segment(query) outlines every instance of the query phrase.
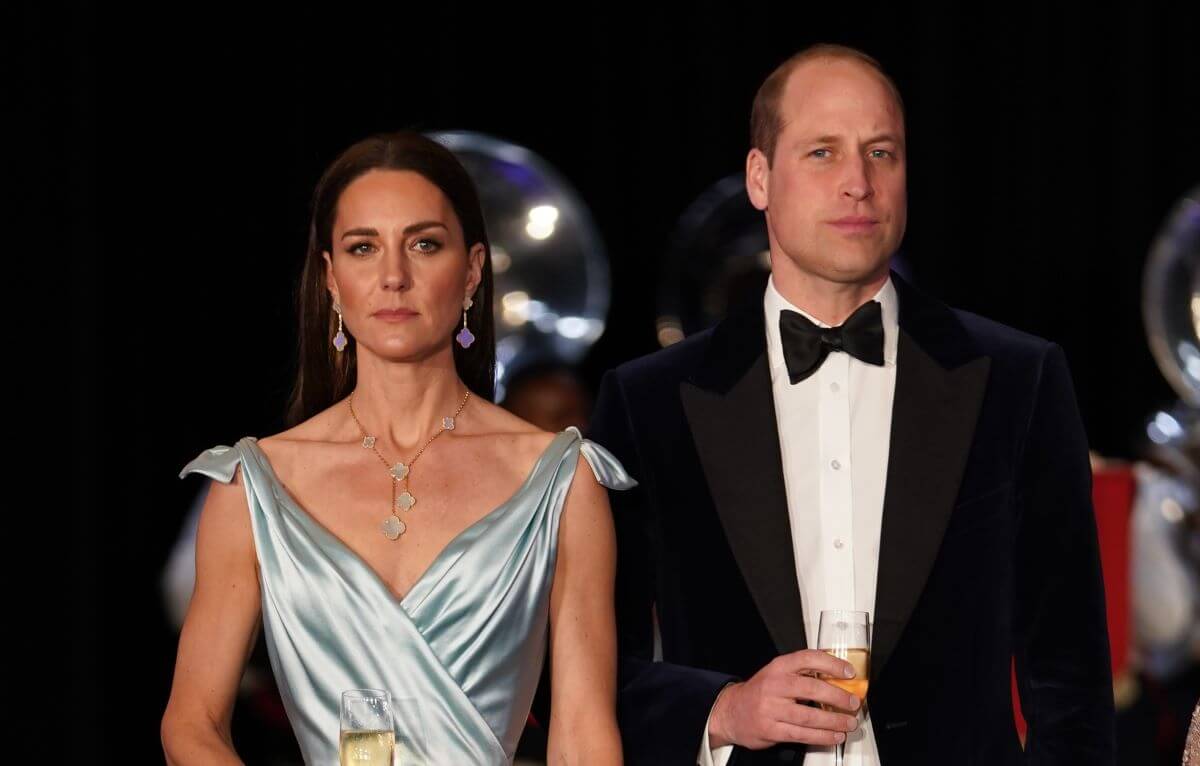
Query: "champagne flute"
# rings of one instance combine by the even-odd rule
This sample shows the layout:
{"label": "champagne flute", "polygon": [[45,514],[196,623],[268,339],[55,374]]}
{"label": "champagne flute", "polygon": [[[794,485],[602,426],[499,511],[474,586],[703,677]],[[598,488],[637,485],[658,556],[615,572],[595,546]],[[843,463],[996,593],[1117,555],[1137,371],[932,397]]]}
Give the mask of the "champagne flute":
{"label": "champagne flute", "polygon": [[343,692],[340,705],[340,766],[392,766],[395,736],[391,697],[388,691],[371,689],[356,689]]}
{"label": "champagne flute", "polygon": [[[866,698],[869,684],[870,636],[870,621],[868,612],[840,610],[823,610],[820,614],[817,645],[819,649],[850,663],[854,668],[856,677],[849,679],[821,676],[823,680],[846,691],[859,699],[861,710]],[[836,744],[836,766],[843,766],[845,743]],[[828,711],[837,709],[822,703],[822,708]]]}

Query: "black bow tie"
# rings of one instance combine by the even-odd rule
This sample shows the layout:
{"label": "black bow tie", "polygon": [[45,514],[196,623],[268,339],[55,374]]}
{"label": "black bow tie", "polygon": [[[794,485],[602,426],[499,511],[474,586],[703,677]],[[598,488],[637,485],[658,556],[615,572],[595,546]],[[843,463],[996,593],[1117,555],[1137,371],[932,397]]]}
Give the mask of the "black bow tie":
{"label": "black bow tie", "polygon": [[795,384],[811,376],[821,365],[831,351],[843,351],[869,364],[881,367],[884,363],[884,335],[880,302],[870,301],[857,309],[841,326],[829,328],[820,327],[797,312],[786,310],[781,311],[779,323],[784,355],[791,383]]}

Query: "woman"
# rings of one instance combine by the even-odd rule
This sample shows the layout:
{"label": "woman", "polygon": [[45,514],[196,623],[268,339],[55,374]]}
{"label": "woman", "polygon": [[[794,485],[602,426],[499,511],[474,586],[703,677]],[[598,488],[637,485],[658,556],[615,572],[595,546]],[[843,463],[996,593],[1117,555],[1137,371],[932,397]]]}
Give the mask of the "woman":
{"label": "woman", "polygon": [[316,188],[300,297],[300,370],[290,406],[291,429],[271,437],[208,450],[184,469],[214,478],[197,537],[197,585],[181,636],[173,689],[161,727],[170,764],[238,763],[228,730],[235,689],[261,623],[289,717],[308,763],[337,762],[339,693],[350,688],[381,688],[416,701],[420,714],[396,722],[430,764],[497,764],[510,762],[529,709],[549,642],[552,694],[548,755],[554,763],[620,763],[620,747],[615,718],[614,536],[604,487],[634,486],[616,459],[572,430],[544,433],[492,404],[494,354],[490,254],[477,195],[464,169],[445,148],[416,134],[398,133],[364,140],[349,149],[327,170]]}
{"label": "woman", "polygon": [[1191,720],[1185,744],[1182,763],[1183,766],[1195,766],[1200,763],[1200,702],[1198,702],[1192,714]]}

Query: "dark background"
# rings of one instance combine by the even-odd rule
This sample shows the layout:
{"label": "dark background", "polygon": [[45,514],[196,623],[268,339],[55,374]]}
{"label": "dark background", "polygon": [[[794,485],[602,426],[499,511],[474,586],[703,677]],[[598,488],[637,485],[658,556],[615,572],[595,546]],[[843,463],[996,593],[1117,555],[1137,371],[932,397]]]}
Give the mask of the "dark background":
{"label": "dark background", "polygon": [[160,607],[158,576],[195,486],[174,477],[203,448],[280,430],[294,343],[291,293],[303,251],[308,196],[321,170],[341,149],[370,133],[398,128],[479,130],[530,147],[570,179],[594,215],[612,258],[613,311],[583,370],[590,382],[620,361],[655,350],[655,302],[662,256],[679,213],[706,187],[743,166],[750,101],[760,81],[787,55],[815,41],[861,46],[893,73],[907,102],[911,221],[904,246],[918,283],[951,303],[1059,342],[1068,353],[1092,445],[1107,455],[1133,457],[1146,414],[1174,399],[1147,350],[1140,312],[1141,267],[1155,234],[1175,200],[1200,182],[1197,11],[1162,3],[1117,5],[1005,3],[967,10],[924,4],[832,9],[825,4],[739,4],[723,10],[552,6],[515,15],[446,2],[420,11],[397,3],[389,13],[348,6],[249,17],[247,7],[112,12],[90,7],[23,9],[12,27],[22,42],[6,59],[16,77],[9,120],[23,136],[5,163],[16,161],[18,236],[11,244],[10,377],[21,385],[10,412],[11,445],[25,460],[12,492],[9,590],[24,617],[13,632],[28,683],[68,682],[76,731],[102,762],[158,762],[157,724],[169,690],[175,640]]}

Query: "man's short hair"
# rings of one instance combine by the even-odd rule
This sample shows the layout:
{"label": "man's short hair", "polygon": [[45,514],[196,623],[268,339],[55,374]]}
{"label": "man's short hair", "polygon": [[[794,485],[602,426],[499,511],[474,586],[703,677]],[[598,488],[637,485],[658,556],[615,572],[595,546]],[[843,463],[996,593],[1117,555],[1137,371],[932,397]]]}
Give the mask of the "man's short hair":
{"label": "man's short hair", "polygon": [[779,108],[781,97],[789,77],[796,67],[806,62],[819,59],[853,61],[866,65],[880,76],[895,99],[903,119],[904,108],[903,101],[896,84],[876,59],[858,49],[836,44],[821,43],[808,47],[792,56],[780,65],[767,77],[758,90],[753,102],[751,117],[751,145],[764,153],[770,166],[783,123]]}

